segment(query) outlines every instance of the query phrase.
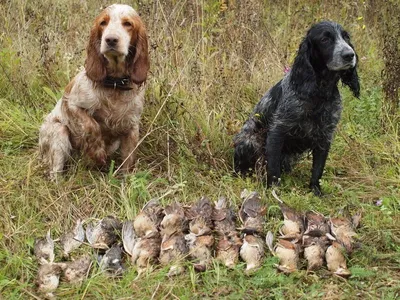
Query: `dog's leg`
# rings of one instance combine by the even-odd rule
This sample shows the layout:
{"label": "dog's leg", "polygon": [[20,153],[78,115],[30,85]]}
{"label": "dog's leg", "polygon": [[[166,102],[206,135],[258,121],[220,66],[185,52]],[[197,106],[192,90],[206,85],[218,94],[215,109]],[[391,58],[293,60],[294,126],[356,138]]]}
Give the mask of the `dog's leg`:
{"label": "dog's leg", "polygon": [[74,106],[70,108],[65,100],[63,103],[64,107],[63,106],[64,111],[68,116],[69,123],[68,126],[72,134],[73,144],[79,147],[83,153],[87,154],[98,166],[102,166],[106,164],[106,160],[107,156],[106,152],[104,139],[103,139],[100,126],[93,117],[90,116],[87,111],[79,107]]}
{"label": "dog's leg", "polygon": [[132,171],[135,161],[136,155],[136,148],[138,144],[139,134],[139,127],[135,126],[128,134],[121,138],[121,158],[123,162],[122,171],[124,172],[128,172]]}
{"label": "dog's leg", "polygon": [[57,117],[48,117],[48,118],[41,127],[39,133],[39,152],[41,157],[45,163],[49,166],[50,170],[50,177],[52,180],[56,180],[58,175],[63,171],[66,162],[70,154],[72,147],[69,138],[69,132],[67,126],[61,124]]}
{"label": "dog's leg", "polygon": [[329,151],[329,145],[325,146],[327,147],[321,148],[317,148],[313,150],[313,159],[312,174],[310,182],[310,188],[316,196],[321,196],[322,194],[321,188],[320,185],[320,180],[322,176],[326,161]]}
{"label": "dog's leg", "polygon": [[281,153],[281,171],[287,173],[291,172],[292,168],[292,157],[288,154]]}
{"label": "dog's leg", "polygon": [[119,149],[121,140],[119,139],[115,140],[106,142],[106,152],[109,157],[111,155]]}
{"label": "dog's leg", "polygon": [[281,174],[281,154],[284,142],[284,134],[283,134],[276,130],[277,131],[270,131],[268,134],[266,144],[267,168],[267,187],[271,187],[274,185],[279,185]]}

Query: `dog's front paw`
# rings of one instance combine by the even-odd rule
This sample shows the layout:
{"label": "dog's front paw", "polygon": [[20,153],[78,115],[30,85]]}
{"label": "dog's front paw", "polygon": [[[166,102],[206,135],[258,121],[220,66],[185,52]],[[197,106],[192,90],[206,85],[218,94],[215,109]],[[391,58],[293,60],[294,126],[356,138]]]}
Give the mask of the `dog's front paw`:
{"label": "dog's front paw", "polygon": [[281,178],[279,178],[276,176],[267,176],[267,187],[270,188],[274,186],[279,186],[280,184]]}
{"label": "dog's front paw", "polygon": [[315,196],[321,197],[323,194],[321,190],[320,184],[319,183],[317,184],[310,184],[310,188],[312,192],[313,192]]}
{"label": "dog's front paw", "polygon": [[92,155],[90,155],[92,159],[96,164],[98,166],[102,166],[106,165],[107,159],[107,154],[104,148],[99,148],[97,149],[90,154]]}

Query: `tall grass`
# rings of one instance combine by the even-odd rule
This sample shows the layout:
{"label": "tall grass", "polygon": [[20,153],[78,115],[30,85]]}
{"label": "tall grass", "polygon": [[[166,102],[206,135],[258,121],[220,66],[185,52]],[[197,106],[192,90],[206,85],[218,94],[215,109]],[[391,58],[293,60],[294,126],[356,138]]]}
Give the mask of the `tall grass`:
{"label": "tall grass", "polygon": [[[158,270],[138,281],[132,281],[137,274],[131,267],[122,280],[109,279],[94,270],[88,280],[78,287],[62,284],[58,293],[60,297],[73,298],[175,297],[184,298],[300,298],[304,297],[327,298],[379,297],[389,299],[398,296],[399,277],[397,272],[399,263],[400,155],[399,127],[386,117],[382,108],[381,72],[383,65],[377,34],[381,24],[368,9],[368,1],[333,1],[213,0],[121,1],[136,7],[147,27],[150,42],[151,70],[148,80],[137,168],[134,173],[126,177],[89,169],[80,160],[73,163],[59,184],[48,181],[37,157],[37,131],[44,117],[52,108],[67,84],[84,63],[86,45],[92,20],[108,2],[97,0],[92,1],[68,0],[49,1],[5,0],[0,4],[0,68],[0,208],[3,214],[0,223],[0,293],[6,298],[29,298],[34,291],[34,278],[37,266],[30,253],[34,237],[43,235],[50,227],[55,238],[71,226],[77,218],[101,217],[112,214],[124,219],[134,217],[146,201],[157,196],[164,204],[174,200],[189,203],[204,194],[213,199],[224,194],[238,206],[240,192],[242,188],[257,189],[270,207],[267,228],[276,231],[281,217],[261,178],[238,178],[232,175],[232,139],[263,93],[282,77],[285,68],[291,65],[302,37],[311,24],[324,19],[335,20],[349,30],[360,59],[359,70],[362,87],[362,99],[356,99],[343,87],[344,112],[335,138],[322,183],[326,196],[319,199],[309,194],[306,187],[309,177],[310,161],[306,158],[288,175],[284,177],[280,196],[291,205],[302,210],[315,209],[327,214],[337,214],[359,210],[363,212],[360,242],[362,246],[354,255],[349,263],[355,276],[347,282],[321,274],[315,276],[300,272],[291,276],[277,275],[272,267],[275,259],[268,256],[262,269],[250,278],[243,274],[243,265],[230,272],[219,265],[204,274],[196,274],[193,270],[175,279],[165,279],[165,269]],[[382,200],[382,205],[376,206],[376,200]]]}

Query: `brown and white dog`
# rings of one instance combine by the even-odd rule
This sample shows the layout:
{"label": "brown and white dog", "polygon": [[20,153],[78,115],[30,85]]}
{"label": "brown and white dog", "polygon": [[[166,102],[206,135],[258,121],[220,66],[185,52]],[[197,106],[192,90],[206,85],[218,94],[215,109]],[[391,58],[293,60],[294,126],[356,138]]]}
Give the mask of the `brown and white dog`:
{"label": "brown and white dog", "polygon": [[50,176],[54,178],[59,173],[63,171],[65,165],[73,150],[78,150],[91,159],[99,166],[105,165],[107,157],[119,149],[124,171],[132,170],[135,161],[134,152],[138,143],[140,118],[142,113],[145,89],[144,85],[149,68],[148,45],[146,30],[137,12],[131,6],[114,4],[104,9],[96,19],[91,30],[84,69],[66,86],[64,94],[50,114],[46,118],[40,129],[39,140],[39,150],[44,162],[50,167]]}

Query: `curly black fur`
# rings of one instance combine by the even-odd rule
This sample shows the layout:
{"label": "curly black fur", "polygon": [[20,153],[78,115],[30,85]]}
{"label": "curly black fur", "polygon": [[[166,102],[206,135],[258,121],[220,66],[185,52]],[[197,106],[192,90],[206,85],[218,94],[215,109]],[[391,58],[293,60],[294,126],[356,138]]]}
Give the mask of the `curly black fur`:
{"label": "curly black fur", "polygon": [[301,154],[307,151],[311,151],[313,156],[313,163],[310,187],[316,195],[322,195],[319,181],[322,175],[335,129],[339,121],[342,108],[341,99],[337,85],[340,80],[352,90],[354,96],[359,97],[360,87],[356,68],[358,59],[348,33],[337,23],[324,21],[312,26],[301,43],[292,68],[285,77],[267,92],[256,106],[251,116],[245,123],[240,133],[235,136],[235,153],[234,157],[235,171],[246,175],[253,170],[257,162],[267,163],[267,185],[279,184],[282,170],[290,171],[292,162]]}

